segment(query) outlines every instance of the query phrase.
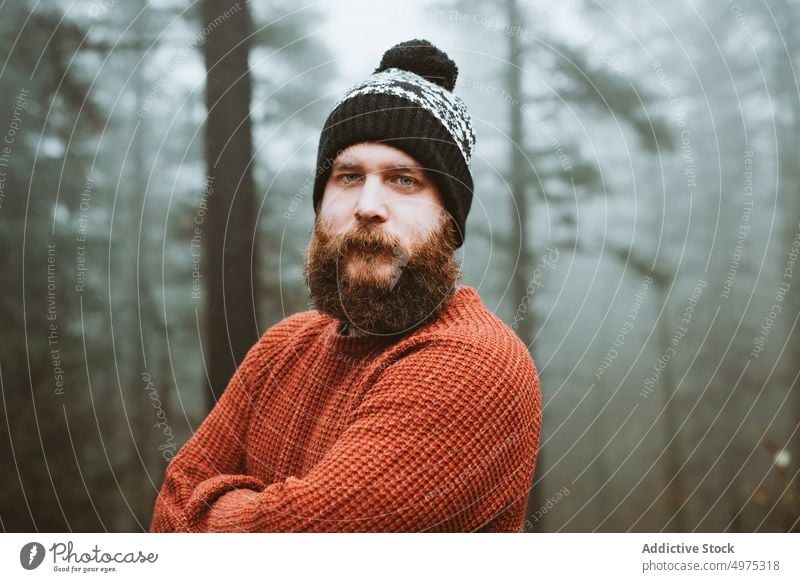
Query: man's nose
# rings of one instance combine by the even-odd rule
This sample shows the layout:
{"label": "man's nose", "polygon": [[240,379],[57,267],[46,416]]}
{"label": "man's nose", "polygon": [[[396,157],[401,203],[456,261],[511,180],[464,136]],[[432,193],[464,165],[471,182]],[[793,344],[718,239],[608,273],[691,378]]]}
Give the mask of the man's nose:
{"label": "man's nose", "polygon": [[386,203],[388,193],[382,182],[382,177],[380,173],[373,173],[365,175],[364,184],[360,192],[360,196],[354,210],[354,216],[359,220],[367,222],[385,222],[388,218],[388,211]]}

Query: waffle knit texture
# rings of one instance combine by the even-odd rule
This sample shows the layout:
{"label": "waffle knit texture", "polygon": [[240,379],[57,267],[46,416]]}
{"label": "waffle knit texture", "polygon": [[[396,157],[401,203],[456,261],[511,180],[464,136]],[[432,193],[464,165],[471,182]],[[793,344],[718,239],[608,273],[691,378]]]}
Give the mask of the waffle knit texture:
{"label": "waffle knit texture", "polygon": [[292,315],[267,330],[248,353],[211,413],[168,465],[149,529],[153,532],[413,532],[522,531],[540,438],[541,397],[536,367],[522,341],[484,306],[475,288],[463,285],[455,292],[438,318],[395,341],[373,336],[352,337],[340,334],[341,322],[315,310]]}

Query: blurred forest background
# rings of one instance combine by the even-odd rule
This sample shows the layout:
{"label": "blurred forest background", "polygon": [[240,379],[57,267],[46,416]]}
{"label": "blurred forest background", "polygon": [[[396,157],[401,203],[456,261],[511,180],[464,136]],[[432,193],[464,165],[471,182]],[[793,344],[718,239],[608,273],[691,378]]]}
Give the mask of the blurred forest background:
{"label": "blurred forest background", "polygon": [[347,87],[369,75],[391,44],[412,38],[427,38],[445,50],[461,68],[455,92],[465,100],[474,118],[478,146],[472,169],[477,184],[464,247],[459,250],[467,282],[528,345],[540,371],[545,407],[540,457],[528,506],[527,531],[800,531],[800,388],[800,271],[800,3],[796,0],[681,0],[664,4],[576,0],[541,5],[522,1],[321,2],[306,7],[284,0],[126,0],[0,1],[0,380],[3,428],[0,432],[0,531],[146,531],[167,462],[207,415],[244,352],[268,326],[309,306],[300,268],[312,225],[311,191],[318,134],[330,108]]}

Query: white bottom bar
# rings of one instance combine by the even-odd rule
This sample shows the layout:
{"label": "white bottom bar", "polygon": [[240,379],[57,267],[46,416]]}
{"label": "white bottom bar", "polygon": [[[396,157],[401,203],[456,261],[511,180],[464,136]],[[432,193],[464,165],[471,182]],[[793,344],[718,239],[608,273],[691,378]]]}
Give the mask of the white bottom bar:
{"label": "white bottom bar", "polygon": [[70,580],[219,580],[227,582],[254,575],[264,580],[403,580],[499,580],[600,579],[629,580],[785,580],[800,581],[800,536],[790,534],[286,534],[28,534],[0,534],[0,571],[4,580]]}

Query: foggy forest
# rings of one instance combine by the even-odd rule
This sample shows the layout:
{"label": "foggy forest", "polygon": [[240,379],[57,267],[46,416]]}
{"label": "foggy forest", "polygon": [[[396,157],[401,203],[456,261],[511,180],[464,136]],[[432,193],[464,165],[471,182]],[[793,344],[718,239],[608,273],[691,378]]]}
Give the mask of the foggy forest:
{"label": "foggy forest", "polygon": [[800,3],[795,0],[682,0],[666,3],[576,0],[540,4],[518,0],[419,0],[399,3],[179,0],[0,1],[0,392],[2,396],[0,531],[146,532],[166,466],[211,410],[243,356],[264,331],[289,315],[311,308],[301,266],[314,220],[311,198],[317,141],[327,113],[345,89],[370,73],[388,46],[408,38],[429,38],[460,63],[456,90],[472,113],[478,145],[472,163],[475,195],[464,245],[457,253],[467,285],[526,343],[540,376],[544,412],[540,449],[527,507],[525,532],[800,532],[800,332],[800,270]]}

